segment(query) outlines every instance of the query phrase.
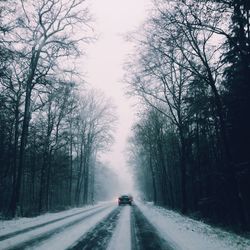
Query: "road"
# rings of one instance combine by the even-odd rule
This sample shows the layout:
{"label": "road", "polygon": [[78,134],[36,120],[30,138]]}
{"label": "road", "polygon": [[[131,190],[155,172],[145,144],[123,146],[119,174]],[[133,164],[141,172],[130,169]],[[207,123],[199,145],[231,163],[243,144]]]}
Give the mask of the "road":
{"label": "road", "polygon": [[47,249],[57,250],[61,249],[74,250],[87,249],[92,250],[96,249],[121,250],[140,250],[161,249],[168,250],[175,249],[171,244],[160,237],[157,231],[134,203],[134,206],[119,206],[109,203],[100,205],[78,212],[48,221],[15,231],[0,235],[0,249]]}

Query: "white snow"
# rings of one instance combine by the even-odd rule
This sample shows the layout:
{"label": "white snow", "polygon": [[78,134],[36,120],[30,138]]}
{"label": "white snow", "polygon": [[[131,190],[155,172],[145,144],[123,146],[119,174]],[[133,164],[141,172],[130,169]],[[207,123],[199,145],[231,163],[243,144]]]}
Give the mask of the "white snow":
{"label": "white snow", "polygon": [[[93,226],[114,209],[114,206],[110,204],[105,204],[94,206],[90,209],[90,205],[88,208],[74,209],[59,213],[55,214],[48,214],[34,218],[29,218],[31,219],[26,218],[10,221],[9,222],[9,227],[7,222],[4,222],[0,228],[3,228],[4,234],[1,229],[1,235],[8,233],[17,231],[13,227],[15,224],[18,225],[18,230],[44,223],[45,222],[70,215],[83,211],[85,213],[78,214],[68,218],[64,219],[61,221],[55,222],[50,224],[16,236],[7,239],[0,242],[0,249],[6,249],[15,246],[28,240],[30,240],[54,229],[62,227],[67,223],[74,221],[81,218],[82,216],[91,214],[93,211],[97,211],[102,208],[107,208],[106,210],[96,214],[88,219],[90,222],[86,223],[87,219],[82,222],[87,224],[89,228]],[[73,238],[77,235],[74,232],[73,235],[68,234],[69,238]],[[63,236],[62,232],[61,234],[64,240],[68,237]],[[26,223],[22,226],[23,221]],[[63,241],[60,239],[59,244]],[[68,244],[72,244],[71,240]],[[79,228],[77,225],[75,228]],[[84,232],[80,230],[80,233]],[[51,249],[57,249],[56,247]]]}
{"label": "white snow", "polygon": [[36,217],[28,218],[24,217],[11,220],[0,220],[0,236],[17,231],[25,229],[30,227],[39,225],[48,222],[52,220],[59,219],[63,217],[72,215],[95,207],[100,206],[101,205],[96,205],[94,206],[86,206],[79,208],[75,208],[65,211],[54,213],[47,213]]}
{"label": "white snow", "polygon": [[43,242],[39,245],[37,245],[29,249],[44,250],[48,250],[48,245],[50,250],[51,249],[62,250],[66,249],[71,246],[78,240],[87,232],[89,231],[102,220],[110,213],[115,209],[115,206],[112,206],[101,212],[89,218],[84,219],[81,223],[71,228],[66,230],[59,234],[51,237],[47,240]]}
{"label": "white snow", "polygon": [[130,250],[131,248],[131,227],[130,229],[131,224],[130,219],[131,207],[129,206],[125,206],[122,210],[118,221],[114,232],[107,248],[109,250]]}
{"label": "white snow", "polygon": [[[208,225],[202,222],[191,219],[169,210],[149,204],[137,203],[142,212],[150,222],[157,230],[162,238],[170,242],[174,249],[179,250],[250,250],[250,240]],[[59,227],[63,227],[67,223],[79,219],[81,216],[90,214],[95,210],[97,213],[86,218],[80,223],[68,228],[57,234],[53,235],[48,239],[38,243],[32,248],[41,250],[46,249],[52,249],[61,250],[71,246],[80,239],[82,235],[89,231],[117,207],[114,203],[106,203],[104,204],[74,209],[58,213],[47,214],[32,218],[22,218],[9,221],[0,221],[0,236],[12,232],[34,226],[69,215],[73,215],[72,217],[33,230],[10,238],[5,240],[0,241],[0,249],[7,249],[27,240],[32,239],[44,233]],[[131,250],[131,229],[130,214],[134,208],[129,206],[124,206],[122,210],[113,234],[108,246],[108,250]],[[81,211],[85,213],[77,215],[75,214]],[[98,212],[101,208],[106,209]]]}
{"label": "white snow", "polygon": [[168,240],[174,243],[176,249],[195,250],[250,250],[250,239],[247,239],[232,233],[227,232],[222,230],[208,225],[202,222],[191,219],[187,217],[181,215],[175,212],[162,208],[154,206],[151,204],[145,204],[139,203],[137,204],[143,213],[147,218],[154,226],[158,231],[163,239]]}

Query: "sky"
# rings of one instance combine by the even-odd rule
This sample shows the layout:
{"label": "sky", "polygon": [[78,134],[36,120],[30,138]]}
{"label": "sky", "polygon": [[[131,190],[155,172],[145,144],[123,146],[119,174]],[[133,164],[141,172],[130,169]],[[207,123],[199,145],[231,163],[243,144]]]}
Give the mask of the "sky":
{"label": "sky", "polygon": [[126,179],[126,186],[129,187],[132,185],[130,176],[127,172],[128,168],[126,164],[125,152],[126,148],[126,141],[131,127],[135,118],[135,113],[132,107],[132,100],[125,95],[126,86],[122,80],[124,74],[123,65],[128,54],[132,52],[133,48],[132,44],[125,41],[125,36],[128,32],[135,31],[141,25],[148,15],[150,4],[150,0],[92,0],[90,3],[90,12],[94,20],[93,26],[98,38],[96,42],[88,46],[87,51],[87,59],[85,63],[86,79],[88,83],[94,88],[102,90],[107,97],[111,97],[114,103],[117,107],[118,120],[117,129],[115,136],[115,142],[110,152],[103,154],[101,160],[108,163],[115,171]]}

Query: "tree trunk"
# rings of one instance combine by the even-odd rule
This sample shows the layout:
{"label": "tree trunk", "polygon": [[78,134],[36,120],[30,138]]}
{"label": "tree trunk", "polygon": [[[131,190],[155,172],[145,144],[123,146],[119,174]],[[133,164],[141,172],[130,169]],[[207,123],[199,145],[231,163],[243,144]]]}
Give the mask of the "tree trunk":
{"label": "tree trunk", "polygon": [[188,213],[187,212],[187,202],[186,181],[186,151],[185,146],[186,148],[185,141],[184,137],[182,133],[182,129],[180,129],[180,147],[181,145],[180,153],[181,153],[180,157],[181,177],[181,202],[182,200],[181,211],[184,214]]}
{"label": "tree trunk", "polygon": [[73,139],[71,127],[72,125],[70,122],[70,175],[69,179],[70,177],[69,184],[69,204],[71,207],[72,203],[72,183],[73,179],[72,181],[73,175]]}
{"label": "tree trunk", "polygon": [[45,207],[46,211],[49,211],[50,207],[50,186],[51,172],[52,162],[51,164],[52,150],[51,148],[48,156],[48,165],[47,169],[46,184],[46,188],[45,203]]}
{"label": "tree trunk", "polygon": [[[17,174],[17,163],[18,156],[17,158],[18,152],[18,148],[19,130],[18,132],[19,126],[19,111],[18,107],[19,103],[16,103],[15,112],[15,126],[14,131],[15,129],[14,144],[14,152],[12,172],[12,192],[11,196],[13,200],[14,199],[16,190]],[[15,202],[11,200],[10,206],[9,209],[9,213],[11,217],[13,217],[15,216],[15,212],[12,210],[15,209],[11,206],[15,205],[12,203]]]}
{"label": "tree trunk", "polygon": [[152,159],[152,151],[151,146],[150,144],[149,160],[149,164],[152,178],[153,192],[153,198],[154,204],[157,204],[158,199],[157,195],[156,184],[155,176],[155,172],[153,168]]}
{"label": "tree trunk", "polygon": [[41,49],[37,50],[37,52],[35,48],[32,48],[32,56],[29,68],[30,69],[27,80],[26,86],[26,90],[24,113],[22,131],[21,135],[20,152],[19,165],[17,171],[17,179],[16,186],[11,199],[10,208],[12,217],[14,217],[16,214],[17,209],[20,204],[20,195],[22,180],[23,170],[25,162],[25,150],[27,142],[28,137],[28,133],[30,118],[31,118],[30,109],[31,100],[32,88],[33,88],[32,84],[40,55]]}
{"label": "tree trunk", "polygon": [[83,173],[83,140],[84,140],[82,137],[81,141],[80,150],[80,157],[78,157],[80,162],[79,163],[79,171],[78,175],[76,188],[75,195],[75,202],[76,206],[79,206],[80,201],[80,197],[81,187],[83,176],[82,177]]}
{"label": "tree trunk", "polygon": [[[20,194],[22,181],[23,169],[25,162],[25,148],[27,143],[30,114],[30,105],[31,91],[31,87],[30,85],[29,87],[27,82],[26,92],[25,105],[25,109],[23,123],[21,138],[20,151],[19,165],[17,169],[17,176],[16,185],[13,193],[12,196],[10,205],[11,215],[13,217],[16,215],[17,209],[20,205]],[[31,86],[31,81],[30,84]]]}

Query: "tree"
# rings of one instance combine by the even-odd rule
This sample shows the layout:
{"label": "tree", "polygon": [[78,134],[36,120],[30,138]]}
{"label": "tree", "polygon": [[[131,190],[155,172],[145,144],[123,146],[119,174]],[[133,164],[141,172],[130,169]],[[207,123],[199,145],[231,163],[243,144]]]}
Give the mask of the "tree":
{"label": "tree", "polygon": [[[231,1],[176,1],[171,2],[157,1],[152,16],[143,27],[142,31],[134,37],[137,44],[136,54],[128,65],[128,71],[127,80],[130,94],[139,96],[144,106],[149,105],[157,112],[164,115],[167,123],[174,127],[174,135],[180,143],[178,160],[177,164],[182,171],[182,185],[178,183],[173,184],[182,186],[182,209],[183,213],[197,209],[209,217],[233,225],[246,225],[246,208],[241,191],[246,189],[242,187],[239,181],[235,162],[233,158],[231,141],[228,126],[228,114],[224,97],[226,82],[223,77],[228,61],[224,60],[225,41],[232,43],[238,49],[238,53],[245,51],[243,47],[239,48],[240,41],[235,42],[233,36],[229,34],[231,10],[230,5]],[[168,139],[172,130],[166,129],[164,135],[164,148],[170,147],[171,143]],[[174,160],[170,157],[166,157],[167,149],[163,153],[166,165],[174,166]],[[240,2],[240,8],[246,21],[249,12],[244,10],[246,2]],[[211,213],[203,205],[217,208],[217,212]],[[249,25],[245,24],[243,29],[247,35]],[[239,56],[234,54],[234,60],[238,60]],[[233,71],[230,65],[229,69],[230,75]],[[228,87],[228,97],[232,93]],[[179,178],[177,173],[173,178]],[[156,158],[159,163],[161,158]],[[237,23],[236,27],[242,26]],[[138,147],[144,143],[140,142]],[[152,145],[156,145],[153,140]]]}
{"label": "tree", "polygon": [[94,156],[94,163],[97,152],[104,150],[113,140],[113,135],[112,131],[114,128],[114,124],[116,120],[116,116],[114,112],[114,108],[108,99],[105,98],[102,94],[95,91],[90,91],[86,96],[81,98],[79,105],[79,114],[77,123],[76,140],[76,150],[77,156],[76,160],[77,170],[77,182],[75,190],[75,203],[78,207],[81,203],[86,204],[90,201],[90,183],[91,170],[91,161],[94,167],[93,158]]}
{"label": "tree", "polygon": [[242,221],[246,221],[243,225],[246,229],[247,225],[247,219],[250,206],[248,192],[246,191],[249,187],[248,180],[250,177],[250,172],[248,171],[250,164],[249,152],[250,142],[250,134],[249,130],[250,122],[250,118],[247,114],[250,103],[250,88],[249,84],[250,70],[250,8],[248,1],[240,1],[236,0],[234,1],[230,1],[230,5],[233,12],[231,19],[231,23],[229,36],[226,42],[226,53],[223,57],[225,62],[228,64],[224,74],[225,78],[223,83],[225,90],[224,99],[227,111],[227,117],[230,139],[230,143],[232,146],[232,156],[235,167],[235,170],[239,184],[239,190],[244,208],[244,211],[240,215]]}
{"label": "tree", "polygon": [[49,196],[51,185],[51,178],[52,156],[67,142],[64,142],[64,135],[59,131],[64,131],[64,129],[67,117],[69,115],[73,112],[74,108],[74,85],[73,83],[58,81],[58,84],[55,83],[56,79],[54,81],[53,87],[49,85],[47,92],[47,100],[46,100],[43,108],[38,116],[40,121],[46,129],[44,136],[43,147],[43,156],[42,158],[43,162],[41,172],[40,188],[39,201],[39,211],[49,211]]}
{"label": "tree", "polygon": [[12,36],[17,42],[14,48],[20,49],[20,53],[22,53],[24,62],[22,81],[24,83],[25,97],[23,119],[21,132],[19,162],[17,172],[17,178],[16,185],[13,191],[10,206],[10,210],[13,217],[15,215],[20,199],[20,193],[22,180],[23,170],[25,163],[25,153],[28,137],[28,132],[31,116],[31,102],[32,94],[36,85],[44,82],[44,78],[50,73],[55,72],[57,67],[57,62],[61,58],[79,54],[77,48],[77,44],[85,38],[74,37],[74,29],[79,24],[86,25],[89,20],[86,8],[82,7],[84,0],[76,0],[66,3],[63,1],[46,1],[42,0],[35,3],[30,3],[30,7],[28,11],[23,1],[24,12],[17,20],[19,25]]}
{"label": "tree", "polygon": [[[90,41],[88,30],[90,18],[84,0],[41,0],[35,2],[29,1],[15,1],[15,5],[7,8],[8,0],[0,8],[0,45],[1,49],[0,56],[0,127],[1,131],[0,136],[0,161],[1,165],[0,172],[1,183],[0,188],[1,207],[0,212],[12,217],[16,215],[25,215],[29,216],[52,210],[64,209],[69,206],[93,203],[95,187],[96,162],[101,152],[107,149],[113,139],[114,126],[116,118],[113,104],[101,94],[95,91],[87,90],[82,91],[78,87],[81,83],[74,59],[81,54],[80,44]],[[15,8],[22,10],[15,13]],[[9,18],[3,19],[3,14]],[[76,197],[75,204],[72,197]]]}

